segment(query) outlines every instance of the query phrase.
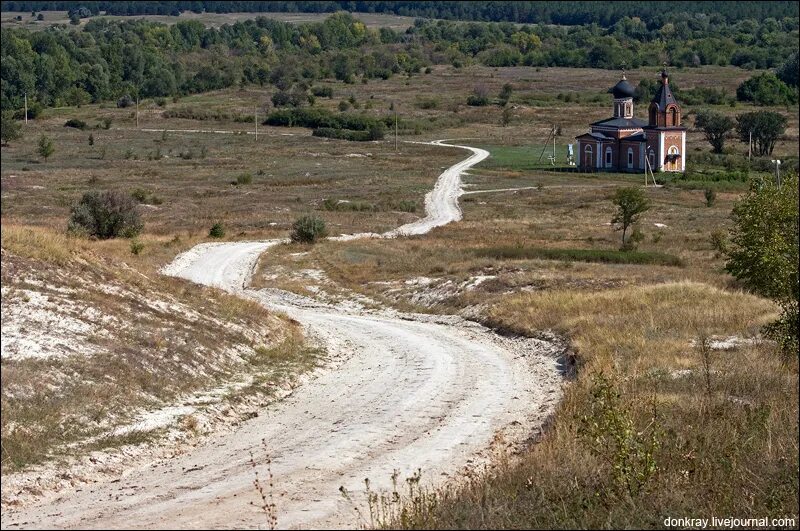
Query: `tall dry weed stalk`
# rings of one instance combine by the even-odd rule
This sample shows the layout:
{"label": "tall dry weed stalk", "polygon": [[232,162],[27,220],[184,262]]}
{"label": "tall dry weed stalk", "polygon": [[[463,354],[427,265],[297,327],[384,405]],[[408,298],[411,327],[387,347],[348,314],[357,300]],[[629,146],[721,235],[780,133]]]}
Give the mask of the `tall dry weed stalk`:
{"label": "tall dry weed stalk", "polygon": [[274,502],[274,479],[271,468],[271,459],[269,455],[266,439],[262,439],[262,444],[266,457],[265,463],[267,471],[266,480],[266,488],[259,475],[258,468],[252,450],[250,453],[250,462],[254,475],[253,485],[261,500],[260,508],[264,514],[266,519],[267,529],[273,530],[277,528],[278,523],[276,505]]}

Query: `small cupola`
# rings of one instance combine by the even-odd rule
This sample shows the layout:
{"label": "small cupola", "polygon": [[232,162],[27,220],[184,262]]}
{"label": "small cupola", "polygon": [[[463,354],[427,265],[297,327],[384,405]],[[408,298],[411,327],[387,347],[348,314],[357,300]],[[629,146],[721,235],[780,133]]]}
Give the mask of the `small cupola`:
{"label": "small cupola", "polygon": [[633,116],[633,98],[635,95],[635,88],[628,82],[623,70],[621,79],[614,87],[610,88],[608,92],[612,93],[614,100],[614,117],[631,119]]}

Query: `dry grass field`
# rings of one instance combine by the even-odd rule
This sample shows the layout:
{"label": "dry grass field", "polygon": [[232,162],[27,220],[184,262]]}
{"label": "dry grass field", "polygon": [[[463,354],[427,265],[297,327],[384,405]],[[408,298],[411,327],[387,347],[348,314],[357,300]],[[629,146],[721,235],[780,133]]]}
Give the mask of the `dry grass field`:
{"label": "dry grass field", "polygon": [[[91,253],[108,270],[139,271],[164,290],[190,291],[184,284],[159,278],[155,271],[182,250],[207,238],[212,223],[223,222],[228,240],[285,237],[296,217],[311,212],[325,219],[331,234],[384,231],[423,216],[423,197],[443,169],[467,156],[459,150],[406,142],[449,138],[489,150],[493,156],[468,172],[461,202],[464,219],[421,236],[392,240],[323,241],[314,245],[288,244],[272,248],[262,259],[253,284],[336,298],[364,295],[377,304],[421,312],[458,313],[510,333],[536,335],[550,329],[569,338],[577,372],[548,432],[524,454],[511,456],[467,483],[387,506],[374,525],[413,527],[660,527],[666,515],[761,517],[798,514],[798,360],[783,361],[758,331],[778,311],[770,301],[748,294],[725,272],[720,247],[730,227],[730,212],[747,183],[714,185],[717,201],[707,206],[702,185],[673,183],[645,190],[653,205],[637,225],[643,235],[638,254],[619,253],[620,233],[611,226],[613,190],[643,182],[639,175],[557,173],[537,160],[552,123],[562,127],[558,150],[612,110],[606,89],[619,79],[618,71],[434,66],[431,73],[351,85],[330,81],[334,98],[317,98],[316,105],[333,110],[352,95],[362,113],[387,117],[393,104],[400,121],[399,154],[392,139],[364,143],[314,138],[307,129],[260,126],[256,141],[252,124],[234,120],[257,109],[263,117],[271,92],[251,87],[185,97],[162,106],[143,101],[137,130],[134,110],[105,105],[50,109],[23,129],[24,138],[2,148],[3,260],[51,264],[55,256]],[[99,188],[138,192],[145,224],[142,253],[132,256],[125,241],[100,242],[62,238],[72,204],[86,191]],[[734,68],[712,67],[671,71],[680,87],[721,86],[730,93],[753,73]],[[469,107],[464,102],[477,84],[496,96],[505,82],[514,85],[512,122],[504,128],[499,106]],[[775,108],[789,118],[789,128],[774,150],[779,158],[797,156],[799,115],[796,108]],[[25,224],[57,243],[54,251],[19,251],[13,243]],[[710,151],[700,132],[689,130],[689,161]],[[215,111],[222,119],[165,118],[164,111]],[[36,154],[36,142],[43,133],[54,140],[55,153],[45,162]],[[3,359],[3,410],[11,400],[6,370],[16,365]],[[657,71],[639,68],[626,74],[634,84]],[[92,129],[64,128],[68,118],[84,119]],[[7,285],[19,281],[3,271],[3,306],[7,305]],[[742,104],[717,108],[731,115],[753,108]],[[747,146],[731,139],[728,149],[741,156]],[[110,129],[93,129],[104,118],[111,119]],[[684,106],[690,125],[697,107]],[[178,130],[231,131],[238,133],[188,132]],[[64,271],[78,267],[70,257]]]}

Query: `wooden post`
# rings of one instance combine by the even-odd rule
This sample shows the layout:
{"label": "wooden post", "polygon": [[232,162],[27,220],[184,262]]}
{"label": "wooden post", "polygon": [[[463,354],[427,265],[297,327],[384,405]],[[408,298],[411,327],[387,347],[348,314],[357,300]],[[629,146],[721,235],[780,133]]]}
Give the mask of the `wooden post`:
{"label": "wooden post", "polygon": [[137,130],[139,127],[139,98],[137,94],[136,105],[136,124]]}
{"label": "wooden post", "polygon": [[398,120],[396,106],[395,109],[395,151],[398,152]]}
{"label": "wooden post", "polygon": [[25,91],[24,96],[24,111],[25,123],[27,126],[28,120],[27,99],[27,94]]}
{"label": "wooden post", "polygon": [[258,130],[257,127],[258,124],[257,119],[257,106],[254,111],[254,115],[255,133],[255,141],[257,141]]}
{"label": "wooden post", "polygon": [[751,159],[752,139],[752,131],[750,131],[749,134],[748,154],[748,161],[749,163]]}

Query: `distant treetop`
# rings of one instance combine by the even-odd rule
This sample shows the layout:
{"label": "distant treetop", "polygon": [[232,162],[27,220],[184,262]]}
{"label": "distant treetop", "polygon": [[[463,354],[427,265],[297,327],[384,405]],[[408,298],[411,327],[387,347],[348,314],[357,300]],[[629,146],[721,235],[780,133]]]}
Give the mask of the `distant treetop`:
{"label": "distant treetop", "polygon": [[788,1],[740,2],[717,1],[693,2],[617,1],[613,2],[561,1],[393,1],[164,1],[1,1],[3,11],[28,11],[57,10],[72,11],[83,6],[94,14],[104,11],[111,15],[175,15],[185,11],[224,13],[237,12],[300,12],[331,13],[341,10],[357,12],[386,13],[404,16],[461,20],[579,25],[595,23],[604,27],[610,27],[625,17],[637,17],[649,26],[662,24],[674,14],[687,13],[716,18],[731,22],[747,19],[762,20],[769,18],[799,17],[800,11],[797,2]]}

